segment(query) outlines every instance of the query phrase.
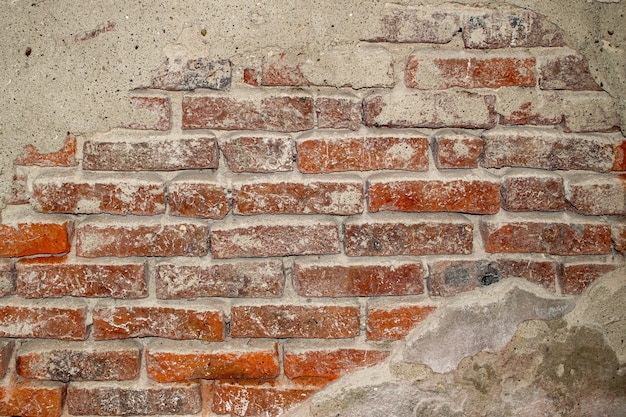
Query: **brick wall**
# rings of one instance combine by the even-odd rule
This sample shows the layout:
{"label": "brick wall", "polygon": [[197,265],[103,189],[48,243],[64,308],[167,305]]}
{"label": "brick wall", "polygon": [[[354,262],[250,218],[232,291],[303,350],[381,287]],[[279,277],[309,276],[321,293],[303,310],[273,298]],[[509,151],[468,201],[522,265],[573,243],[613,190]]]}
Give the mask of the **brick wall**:
{"label": "brick wall", "polygon": [[45,155],[30,147],[17,159],[13,203],[3,214],[0,235],[0,415],[199,415],[276,416],[348,372],[383,361],[395,344],[448,297],[517,276],[564,296],[578,296],[597,277],[622,265],[626,242],[624,179],[626,146],[613,99],[595,83],[582,56],[565,46],[561,30],[543,17],[523,9],[449,6],[435,8],[388,6],[369,38],[321,52],[267,50],[259,64],[238,68],[227,59],[168,62],[155,74],[151,88],[135,92],[131,102],[136,110],[122,128],[88,138],[69,135],[60,151]]}

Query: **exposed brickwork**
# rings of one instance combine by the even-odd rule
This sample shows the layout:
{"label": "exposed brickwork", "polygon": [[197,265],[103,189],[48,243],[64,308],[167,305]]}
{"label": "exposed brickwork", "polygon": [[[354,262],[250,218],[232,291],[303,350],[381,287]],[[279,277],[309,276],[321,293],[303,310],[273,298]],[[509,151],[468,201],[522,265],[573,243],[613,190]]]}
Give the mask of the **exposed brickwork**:
{"label": "exposed brickwork", "polygon": [[401,340],[415,327],[437,308],[433,306],[421,305],[400,305],[393,307],[373,307],[368,306],[367,315],[367,339],[370,340],[382,341]]}
{"label": "exposed brickwork", "polygon": [[63,409],[63,400],[65,391],[65,387],[60,383],[38,382],[25,382],[23,383],[11,383],[4,385],[0,385],[0,414],[8,416],[26,416],[57,417],[61,416]]}
{"label": "exposed brickwork", "polygon": [[433,138],[432,143],[432,151],[436,167],[440,169],[457,168],[477,168],[479,163],[479,158],[483,151],[483,140],[480,138],[467,133],[450,130],[444,130],[436,133]]}
{"label": "exposed brickwork", "polygon": [[235,136],[225,140],[220,143],[220,148],[226,160],[227,165],[232,172],[241,172],[264,173],[284,171],[289,171],[293,169],[292,146],[292,139],[288,136],[265,136],[261,137],[251,136]]}
{"label": "exposed brickwork", "polygon": [[130,98],[129,105],[131,111],[126,122],[121,123],[121,127],[132,129],[145,130],[168,131],[171,127],[171,111],[169,98],[165,97],[149,97],[138,96]]}
{"label": "exposed brickwork", "polygon": [[66,167],[75,166],[78,164],[76,157],[77,145],[77,139],[75,135],[67,134],[63,147],[59,151],[43,154],[39,153],[32,145],[27,145],[24,150],[24,155],[15,160],[15,165],[36,166],[45,166],[43,167],[54,166]]}
{"label": "exposed brickwork", "polygon": [[580,294],[597,279],[603,275],[612,271],[618,268],[618,265],[612,264],[590,262],[588,263],[577,263],[565,264],[563,268],[563,275],[561,284],[562,290],[564,294],[572,294],[576,295]]}
{"label": "exposed brickwork", "polygon": [[283,388],[259,386],[247,386],[225,383],[218,383],[215,389],[213,401],[213,411],[219,414],[229,414],[237,416],[249,416],[264,415],[270,417],[277,417],[287,410],[304,401],[316,391],[311,389],[293,388]]}
{"label": "exposed brickwork", "polygon": [[502,207],[509,211],[562,211],[567,208],[563,180],[559,175],[553,175],[543,174],[540,176],[533,176],[526,174],[519,174],[505,177],[502,184]]}
{"label": "exposed brickwork", "polygon": [[285,356],[285,375],[292,380],[296,380],[299,378],[323,378],[329,380],[334,380],[345,374],[360,368],[374,365],[388,357],[390,353],[383,351],[355,349],[343,349],[327,351],[320,351],[310,350],[301,352],[296,350],[292,352],[288,347]]}
{"label": "exposed brickwork", "polygon": [[461,292],[470,291],[478,287],[494,284],[500,280],[500,275],[496,266],[482,260],[476,261],[440,261],[434,262],[429,265],[430,273],[428,283],[428,290],[430,295],[439,296],[450,296],[455,295]]}
{"label": "exposed brickwork", "polygon": [[15,225],[1,225],[0,232],[0,257],[21,257],[33,255],[42,255],[46,254],[50,255],[63,254],[69,252],[70,248],[70,238],[67,230],[73,226],[67,222],[56,222],[52,223],[42,222],[34,222],[32,223],[23,223]]}
{"label": "exposed brickwork", "polygon": [[0,307],[0,337],[25,338],[43,338],[67,340],[84,340],[87,334],[86,323],[87,307],[42,307],[32,304],[15,305],[8,303]]}
{"label": "exposed brickwork", "polygon": [[14,293],[15,289],[15,282],[14,276],[13,265],[11,261],[7,260],[0,260],[0,298]]}
{"label": "exposed brickwork", "polygon": [[175,216],[205,218],[212,219],[221,219],[225,217],[230,210],[230,202],[227,188],[215,181],[206,180],[204,175],[198,175],[194,176],[180,176],[167,184],[168,196],[168,202],[170,209],[170,214]]}
{"label": "exposed brickwork", "polygon": [[361,100],[355,96],[340,96],[323,96],[315,98],[315,109],[318,128],[347,129],[354,130],[358,130],[361,124],[362,113],[361,110]]}

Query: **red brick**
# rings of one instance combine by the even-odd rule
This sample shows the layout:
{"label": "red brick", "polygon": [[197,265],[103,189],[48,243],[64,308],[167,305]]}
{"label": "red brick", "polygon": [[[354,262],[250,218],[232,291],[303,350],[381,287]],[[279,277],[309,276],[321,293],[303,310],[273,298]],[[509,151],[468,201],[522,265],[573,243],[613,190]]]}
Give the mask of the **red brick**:
{"label": "red brick", "polygon": [[539,88],[546,90],[576,90],[601,91],[600,87],[590,74],[587,62],[583,56],[568,48],[560,49],[547,49],[538,53],[537,60],[537,68],[539,79]]}
{"label": "red brick", "polygon": [[164,385],[143,385],[135,383],[124,383],[108,384],[88,382],[70,384],[67,391],[67,409],[70,415],[169,415],[173,414],[182,415],[199,413],[202,408],[201,404],[200,383],[195,383]]}
{"label": "red brick", "polygon": [[311,173],[381,170],[386,169],[420,171],[428,171],[428,139],[420,135],[410,134],[400,134],[393,136],[339,138],[314,136],[297,142],[298,165],[300,172]]}
{"label": "red brick", "polygon": [[403,180],[394,181],[388,178],[368,181],[368,193],[369,197],[368,208],[369,212],[388,211],[417,212],[460,212],[476,214],[493,214],[498,212],[500,208],[500,184],[491,181],[469,180],[448,180],[444,181],[426,180]]}
{"label": "red brick", "polygon": [[622,253],[626,254],[626,221],[620,220],[621,221],[616,221],[611,224],[612,238],[613,244],[616,250]]}
{"label": "red brick", "polygon": [[562,177],[555,175],[543,174],[539,175],[527,174],[504,176],[502,184],[502,206],[505,210],[512,211],[561,211],[566,209],[565,193]]}
{"label": "red brick", "polygon": [[114,380],[133,380],[139,378],[140,360],[140,349],[138,344],[132,343],[90,343],[79,342],[75,344],[35,341],[22,346],[18,352],[17,363],[17,371],[20,376],[30,379],[51,380],[64,382],[93,380],[97,381]]}
{"label": "red brick", "polygon": [[158,382],[175,382],[202,379],[273,379],[279,376],[280,369],[277,346],[276,344],[268,345],[267,343],[257,346],[231,344],[208,349],[206,345],[185,345],[185,347],[170,343],[150,344],[146,353],[146,365],[148,376]]}
{"label": "red brick", "polygon": [[492,10],[484,7],[477,7],[464,13],[462,21],[462,35],[466,48],[481,49],[488,49],[514,47],[550,47],[561,46],[565,44],[563,31],[544,16],[520,7],[500,5]]}
{"label": "red brick", "polygon": [[63,384],[50,382],[23,382],[15,384],[10,383],[0,387],[0,415],[13,416],[60,417],[63,410],[63,400],[65,392],[65,387]]}
{"label": "red brick", "polygon": [[0,297],[4,297],[13,294],[15,291],[15,282],[13,266],[12,262],[8,260],[0,260]]}
{"label": "red brick", "polygon": [[144,141],[136,140],[132,141],[116,140],[118,141],[98,140],[85,141],[83,153],[83,169],[99,171],[164,171],[194,169],[217,169],[219,160],[216,139],[211,137],[207,138],[162,139],[154,138]]}
{"label": "red brick", "polygon": [[245,68],[244,70],[243,79],[244,83],[250,85],[254,87],[258,87],[259,85],[259,81],[258,79],[259,77],[256,69],[252,68]]}
{"label": "red brick", "polygon": [[625,196],[626,194],[626,186],[625,182],[616,176],[592,175],[577,175],[566,180],[566,198],[571,205],[573,210],[580,214],[591,215],[621,215],[626,214]]}
{"label": "red brick", "polygon": [[130,112],[128,121],[121,123],[120,127],[132,129],[165,131],[171,128],[170,116],[171,118],[170,100],[166,97],[131,97],[129,102],[130,106]]}
{"label": "red brick", "polygon": [[206,180],[206,175],[198,175],[194,176],[181,176],[176,178],[168,184],[168,202],[171,215],[178,216],[217,219],[223,219],[230,210],[230,203],[227,188],[221,185],[216,181]]}
{"label": "red brick", "polygon": [[302,297],[341,297],[364,296],[402,295],[422,294],[424,290],[423,279],[425,274],[421,263],[377,264],[321,264],[296,261],[293,268],[293,279],[296,292]]}
{"label": "red brick", "polygon": [[220,147],[229,168],[232,172],[249,172],[260,173],[290,171],[293,169],[292,140],[290,136],[234,136],[220,142]]}
{"label": "red brick", "polygon": [[46,254],[52,255],[68,253],[71,247],[70,238],[68,231],[73,226],[68,222],[33,222],[29,223],[21,223],[14,225],[2,224],[0,230],[0,257],[21,257],[33,255]]}
{"label": "red brick", "polygon": [[203,88],[217,90],[225,90],[230,87],[232,79],[232,66],[230,61],[226,60],[213,60],[206,57],[184,60],[180,57],[174,58],[167,58],[154,75],[151,83],[150,88],[174,91],[192,91],[198,88]]}
{"label": "red brick", "polygon": [[553,292],[555,291],[555,284],[557,277],[559,265],[553,261],[535,261],[520,259],[498,259],[496,262],[503,278],[521,278],[533,283],[540,285]]}
{"label": "red brick", "polygon": [[74,135],[68,134],[65,139],[64,144],[60,150],[49,153],[39,153],[35,147],[31,145],[27,145],[24,149],[24,154],[20,157],[16,158],[15,165],[36,166],[42,166],[46,167],[53,166],[60,166],[65,167],[76,166],[78,163],[76,158],[77,140]]}
{"label": "red brick", "polygon": [[233,210],[235,214],[247,215],[266,214],[323,214],[346,215],[363,213],[364,188],[361,181],[346,180],[334,182],[326,181],[308,182],[276,182],[250,183],[234,185],[233,198]]}
{"label": "red brick", "polygon": [[218,414],[227,414],[237,416],[257,416],[276,417],[282,414],[289,409],[304,401],[318,390],[313,389],[291,388],[286,388],[266,386],[252,386],[238,385],[226,383],[220,383],[216,385],[213,400],[213,411]]}
{"label": "red brick", "polygon": [[565,294],[579,295],[596,280],[602,276],[617,269],[619,265],[591,262],[589,263],[566,264],[563,267],[563,275],[561,284],[562,292]]}
{"label": "red brick", "polygon": [[626,171],[626,140],[621,140],[619,143],[614,145],[614,161],[612,169],[614,171]]}
{"label": "red brick", "polygon": [[534,89],[524,88],[501,88],[496,91],[496,110],[500,116],[500,123],[504,125],[560,125],[563,119],[562,97],[559,93],[552,91],[539,91]]}
{"label": "red brick", "polygon": [[224,314],[220,311],[202,309],[142,306],[96,306],[93,311],[94,338],[98,340],[131,338],[140,337],[161,337],[180,340],[193,339],[212,341],[222,341],[224,337]]}
{"label": "red brick", "polygon": [[456,168],[477,168],[479,159],[483,150],[483,140],[477,137],[466,133],[458,132],[451,130],[445,130],[436,133],[432,141],[433,153],[435,164],[439,169]]}
{"label": "red brick", "polygon": [[10,363],[13,359],[13,354],[15,346],[15,342],[12,340],[0,340],[0,381],[7,372]]}
{"label": "red brick", "polygon": [[306,60],[306,56],[302,53],[290,53],[283,51],[271,51],[264,57],[262,67],[262,84],[265,86],[309,86],[309,82],[302,72],[302,67]]}
{"label": "red brick", "polygon": [[18,295],[25,298],[48,298],[69,296],[82,297],[142,298],[147,297],[148,293],[145,277],[144,263],[105,263],[83,262],[65,257],[44,257],[20,260],[16,264],[16,290]]}
{"label": "red brick", "polygon": [[385,351],[358,349],[339,349],[330,351],[318,350],[308,350],[301,352],[292,352],[288,350],[285,352],[284,365],[284,371],[286,376],[294,381],[300,378],[323,378],[329,380],[335,380],[344,375],[353,372],[359,368],[367,367],[375,365],[384,360],[389,356],[389,352]]}
{"label": "red brick", "polygon": [[43,307],[33,304],[21,303],[14,305],[6,305],[0,306],[0,337],[35,338],[47,338],[67,340],[83,340],[87,337],[86,327],[87,307],[73,307],[59,308],[48,305]]}
{"label": "red brick", "polygon": [[614,160],[613,146],[609,138],[603,135],[579,134],[563,134],[553,129],[531,128],[522,129],[508,128],[503,128],[483,133],[484,143],[484,153],[481,165],[487,168],[520,167],[534,168],[550,170],[586,170],[602,172],[606,172],[611,170]]}
{"label": "red brick", "polygon": [[202,256],[208,253],[208,227],[205,223],[191,222],[178,222],[166,220],[162,222],[149,222],[137,223],[133,219],[123,220],[106,217],[104,218],[89,219],[77,226],[76,235],[76,252],[78,256],[91,258],[106,256],[128,257],[133,256]]}
{"label": "red brick", "polygon": [[604,91],[595,92],[581,91],[579,92],[562,92],[563,98],[561,108],[564,115],[563,122],[563,130],[566,132],[618,132],[620,129],[620,117],[617,102],[614,98]]}
{"label": "red brick", "polygon": [[258,96],[242,99],[223,96],[188,96],[183,98],[183,130],[200,129],[242,130],[261,130],[287,132],[308,130],[313,128],[314,117],[313,110],[313,98],[308,95],[297,95],[289,96],[276,95],[272,96]]}
{"label": "red brick", "polygon": [[161,214],[165,212],[165,190],[162,181],[157,178],[135,178],[131,180],[113,177],[101,178],[69,178],[65,172],[55,175],[36,178],[33,185],[33,206],[36,211],[79,214],[91,214],[98,213],[148,215]]}
{"label": "red brick", "polygon": [[199,263],[181,264],[165,263],[157,265],[156,291],[157,297],[162,299],[208,297],[231,297],[235,298],[246,297],[265,298],[282,297],[285,280],[282,260],[268,260],[266,261],[244,261],[228,263]]}
{"label": "red brick", "polygon": [[336,224],[328,222],[293,222],[287,225],[278,223],[272,224],[267,222],[243,223],[232,225],[219,225],[212,228],[211,233],[211,251],[214,258],[262,257],[325,254],[339,253],[339,230]]}
{"label": "red brick", "polygon": [[392,340],[403,340],[409,333],[413,329],[431,313],[437,308],[433,306],[411,305],[406,306],[388,307],[382,308],[368,307],[367,314],[367,339],[379,341]]}
{"label": "red brick", "polygon": [[29,202],[30,194],[27,188],[28,174],[21,172],[14,174],[12,179],[10,195],[7,196],[6,200],[6,204],[11,205],[15,205],[28,204]]}
{"label": "red brick", "polygon": [[535,58],[525,56],[521,54],[514,55],[510,54],[485,54],[477,52],[447,53],[440,50],[424,49],[413,52],[408,57],[405,72],[405,83],[407,87],[428,90],[435,90],[455,87],[468,88],[495,88],[516,86],[523,87],[531,87],[537,85],[534,73],[535,67]]}
{"label": "red brick", "polygon": [[447,254],[468,254],[472,252],[473,227],[469,221],[459,219],[455,217],[447,218],[425,218],[421,215],[420,220],[394,219],[364,222],[354,222],[346,223],[344,243],[346,256],[384,256],[407,255]]}
{"label": "red brick", "polygon": [[361,99],[355,96],[336,96],[316,97],[314,102],[318,128],[342,129],[359,130],[362,117],[362,103]]}
{"label": "red brick", "polygon": [[486,251],[490,253],[542,253],[558,255],[609,254],[611,247],[611,231],[609,225],[596,222],[570,221],[564,220],[560,217],[553,217],[538,221],[527,220],[483,219],[481,225],[481,231]]}
{"label": "red brick", "polygon": [[472,260],[446,260],[432,262],[429,266],[430,274],[428,282],[429,295],[436,296],[452,296],[467,291],[471,291],[482,286],[487,286],[497,282],[501,279],[501,275],[496,264],[481,260],[476,261]]}
{"label": "red brick", "polygon": [[489,129],[495,127],[497,119],[497,115],[495,111],[495,96],[491,94],[453,90],[425,91],[419,90],[404,94],[393,94],[389,92],[371,94],[364,99],[363,106],[363,118],[365,126],[378,127],[389,127],[408,128],[412,127],[431,128],[449,127],[454,128]]}
{"label": "red brick", "polygon": [[324,306],[308,305],[304,306],[292,305],[265,305],[251,306],[240,305],[231,307],[231,337],[272,338],[320,338],[331,339],[356,337],[359,333],[359,308],[354,306]]}

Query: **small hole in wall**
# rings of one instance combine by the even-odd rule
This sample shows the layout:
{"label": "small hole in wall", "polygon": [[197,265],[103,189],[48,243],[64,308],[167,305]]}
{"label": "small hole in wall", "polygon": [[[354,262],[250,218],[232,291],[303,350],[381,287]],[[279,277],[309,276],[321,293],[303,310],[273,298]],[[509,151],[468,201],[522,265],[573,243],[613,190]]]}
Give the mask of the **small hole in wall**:
{"label": "small hole in wall", "polygon": [[27,47],[25,51],[25,54],[28,58],[32,53],[32,49],[31,47]]}

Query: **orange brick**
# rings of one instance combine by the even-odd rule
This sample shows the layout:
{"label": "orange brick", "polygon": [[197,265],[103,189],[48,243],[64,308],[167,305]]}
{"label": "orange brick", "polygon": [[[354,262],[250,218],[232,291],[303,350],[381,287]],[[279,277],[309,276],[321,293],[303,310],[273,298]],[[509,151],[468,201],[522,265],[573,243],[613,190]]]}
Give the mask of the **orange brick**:
{"label": "orange brick", "polygon": [[65,139],[63,147],[58,151],[50,153],[42,154],[37,151],[35,147],[31,145],[27,145],[24,150],[24,155],[15,160],[15,165],[36,166],[64,166],[62,167],[76,166],[78,163],[76,159],[77,141],[74,135],[68,134]]}
{"label": "orange brick", "polygon": [[352,306],[321,306],[273,305],[251,306],[240,305],[231,308],[231,337],[240,337],[262,338],[266,337],[277,338],[324,338],[331,339],[356,337],[359,333],[359,308]]}
{"label": "orange brick", "polygon": [[22,305],[5,305],[0,307],[0,337],[41,338],[48,338],[68,340],[84,340],[87,335],[86,326],[87,307],[65,308],[45,307]]}
{"label": "orange brick", "polygon": [[269,417],[276,417],[282,414],[289,409],[304,401],[318,390],[310,389],[271,387],[244,386],[225,383],[218,383],[215,388],[213,403],[213,411],[218,414],[228,414],[238,416],[257,416],[261,415]]}
{"label": "orange brick", "polygon": [[0,386],[0,415],[13,416],[59,417],[63,409],[63,400],[65,392],[65,387],[63,384],[50,382],[23,382],[25,383],[11,384]]}
{"label": "orange brick", "polygon": [[188,177],[184,177],[176,179],[168,184],[168,202],[170,209],[170,214],[177,216],[217,219],[223,219],[230,210],[229,203],[229,199],[226,188],[214,182]]}
{"label": "orange brick", "polygon": [[138,306],[128,307],[121,306],[103,307],[96,306],[93,311],[94,339],[99,340],[144,337],[161,337],[173,339],[194,339],[210,341],[220,341],[224,339],[224,317],[222,311],[158,307],[142,307]]}
{"label": "orange brick", "polygon": [[312,350],[297,353],[285,351],[284,370],[286,376],[293,380],[312,377],[317,378],[323,378],[329,380],[334,380],[357,369],[374,365],[384,360],[389,356],[389,352],[384,351],[357,349],[340,349],[330,351]]}
{"label": "orange brick", "polygon": [[407,336],[410,331],[437,308],[433,306],[400,306],[393,308],[368,308],[367,315],[367,340],[400,340]]}
{"label": "orange brick", "polygon": [[61,254],[69,252],[71,246],[68,228],[71,228],[71,223],[67,222],[51,223],[36,222],[32,223],[22,223],[14,226],[3,224],[0,229],[0,257],[19,257],[43,254]]}

